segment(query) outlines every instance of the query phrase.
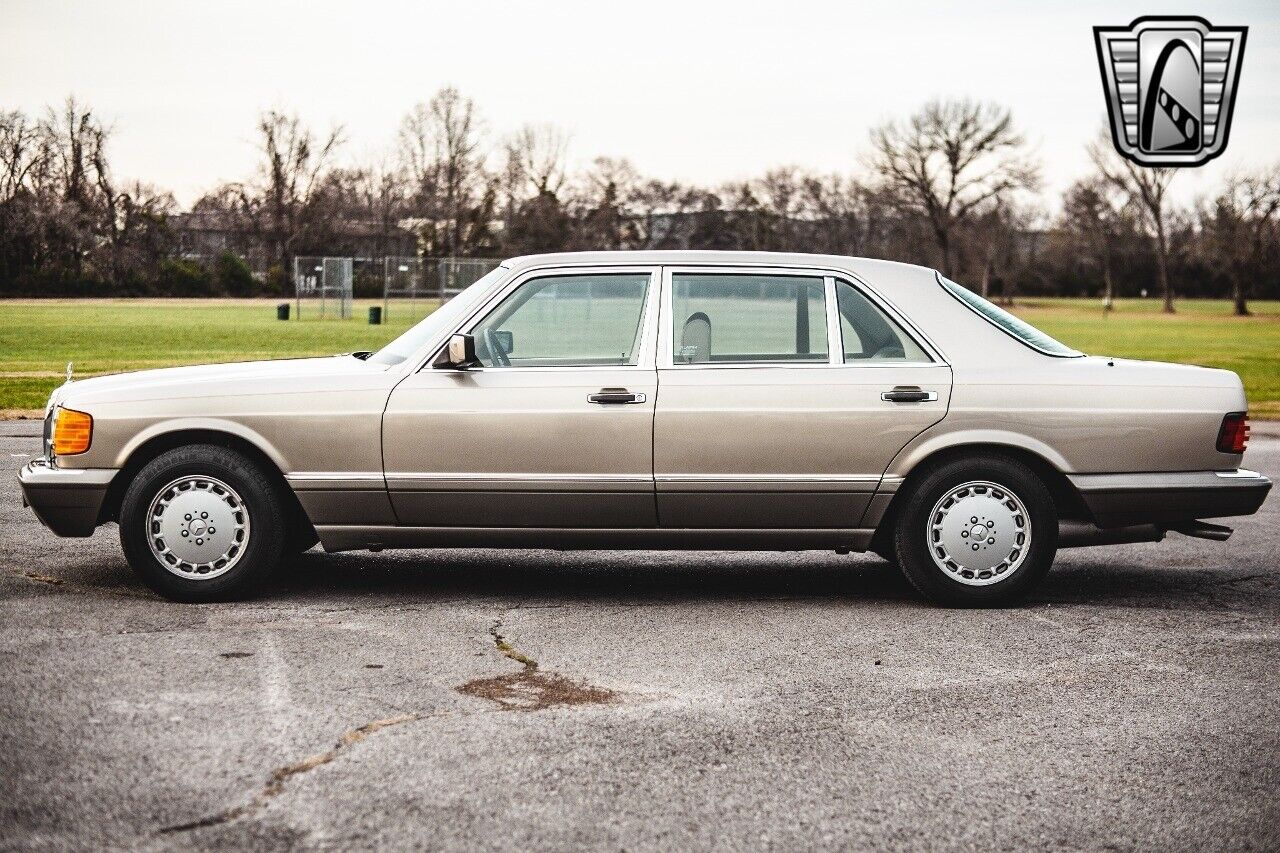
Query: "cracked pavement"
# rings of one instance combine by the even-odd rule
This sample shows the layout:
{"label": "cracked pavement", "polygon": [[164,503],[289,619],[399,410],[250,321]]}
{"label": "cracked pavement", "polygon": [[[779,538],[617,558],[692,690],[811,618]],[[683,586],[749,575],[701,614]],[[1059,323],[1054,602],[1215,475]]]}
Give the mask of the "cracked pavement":
{"label": "cracked pavement", "polygon": [[[1176,849],[1273,850],[1280,846],[1280,500],[1276,495],[1225,544],[1171,536],[1163,543],[1065,551],[1034,599],[1017,610],[963,611],[927,608],[889,566],[869,554],[429,551],[304,555],[254,602],[192,606],[162,602],[134,581],[110,527],[85,540],[57,540],[21,508],[14,471],[38,448],[34,425],[0,424],[0,614],[0,848],[586,848]],[[1280,480],[1280,439],[1256,435],[1244,463]]]}

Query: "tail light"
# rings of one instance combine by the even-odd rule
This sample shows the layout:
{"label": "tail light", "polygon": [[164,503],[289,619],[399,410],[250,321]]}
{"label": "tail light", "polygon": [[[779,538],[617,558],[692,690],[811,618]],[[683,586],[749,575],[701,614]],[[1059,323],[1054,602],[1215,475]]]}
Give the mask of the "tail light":
{"label": "tail light", "polygon": [[91,444],[93,420],[89,414],[70,409],[58,408],[54,414],[53,437],[53,454],[58,455],[72,455],[82,453],[88,450]]}
{"label": "tail light", "polygon": [[1219,452],[1234,454],[1240,454],[1245,451],[1249,435],[1249,427],[1246,413],[1241,412],[1227,414],[1224,418],[1218,435],[1216,447]]}

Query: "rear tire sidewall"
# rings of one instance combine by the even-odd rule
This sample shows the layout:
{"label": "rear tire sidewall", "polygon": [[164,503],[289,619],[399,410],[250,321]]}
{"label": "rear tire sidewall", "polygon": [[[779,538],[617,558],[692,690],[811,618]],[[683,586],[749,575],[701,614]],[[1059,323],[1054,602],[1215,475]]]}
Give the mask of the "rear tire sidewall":
{"label": "rear tire sidewall", "polygon": [[[900,567],[916,589],[932,602],[954,606],[996,606],[1017,602],[1042,580],[1056,556],[1058,529],[1057,511],[1051,493],[1034,471],[1016,460],[999,457],[984,457],[949,462],[928,473],[910,489],[894,534],[894,545]],[[1031,532],[1031,543],[1025,559],[1009,576],[995,583],[982,586],[969,585],[953,578],[935,562],[928,546],[930,514],[938,500],[952,489],[971,481],[986,481],[1001,486],[1016,495],[1026,508]]]}
{"label": "rear tire sidewall", "polygon": [[[248,596],[265,580],[279,563],[286,531],[285,514],[278,488],[258,466],[239,453],[213,445],[191,445],[166,452],[143,467],[129,485],[122,500],[119,522],[121,544],[128,562],[146,584],[161,595],[177,601],[194,602],[231,600]],[[237,563],[222,575],[205,580],[188,579],[174,574],[153,554],[149,545],[147,512],[153,499],[168,484],[185,475],[208,476],[223,481],[238,493],[250,520],[250,534],[243,553]]]}

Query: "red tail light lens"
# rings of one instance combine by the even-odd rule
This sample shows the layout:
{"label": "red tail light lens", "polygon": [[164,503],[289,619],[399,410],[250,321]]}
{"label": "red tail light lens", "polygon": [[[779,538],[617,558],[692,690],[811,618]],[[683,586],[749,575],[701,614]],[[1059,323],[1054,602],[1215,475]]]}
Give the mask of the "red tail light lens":
{"label": "red tail light lens", "polygon": [[1217,450],[1224,453],[1239,454],[1245,451],[1249,435],[1249,429],[1246,412],[1228,414],[1224,417],[1217,440]]}

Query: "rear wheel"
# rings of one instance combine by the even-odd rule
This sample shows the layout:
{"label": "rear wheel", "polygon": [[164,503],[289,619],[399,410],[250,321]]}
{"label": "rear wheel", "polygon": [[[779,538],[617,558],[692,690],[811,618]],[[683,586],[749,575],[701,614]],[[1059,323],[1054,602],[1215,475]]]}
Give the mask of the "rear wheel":
{"label": "rear wheel", "polygon": [[168,451],[150,462],[136,476],[123,496],[119,522],[122,547],[131,566],[154,591],[173,600],[192,602],[225,600],[244,597],[263,581],[279,563],[287,529],[287,513],[278,485],[252,461],[233,451],[214,445],[193,445]]}
{"label": "rear wheel", "polygon": [[1014,602],[1028,592],[1045,576],[1057,552],[1057,510],[1046,486],[1029,467],[1009,458],[991,456],[947,462],[918,481],[908,494],[894,534],[894,549],[904,574],[925,597],[936,603],[960,606],[999,605]]}

